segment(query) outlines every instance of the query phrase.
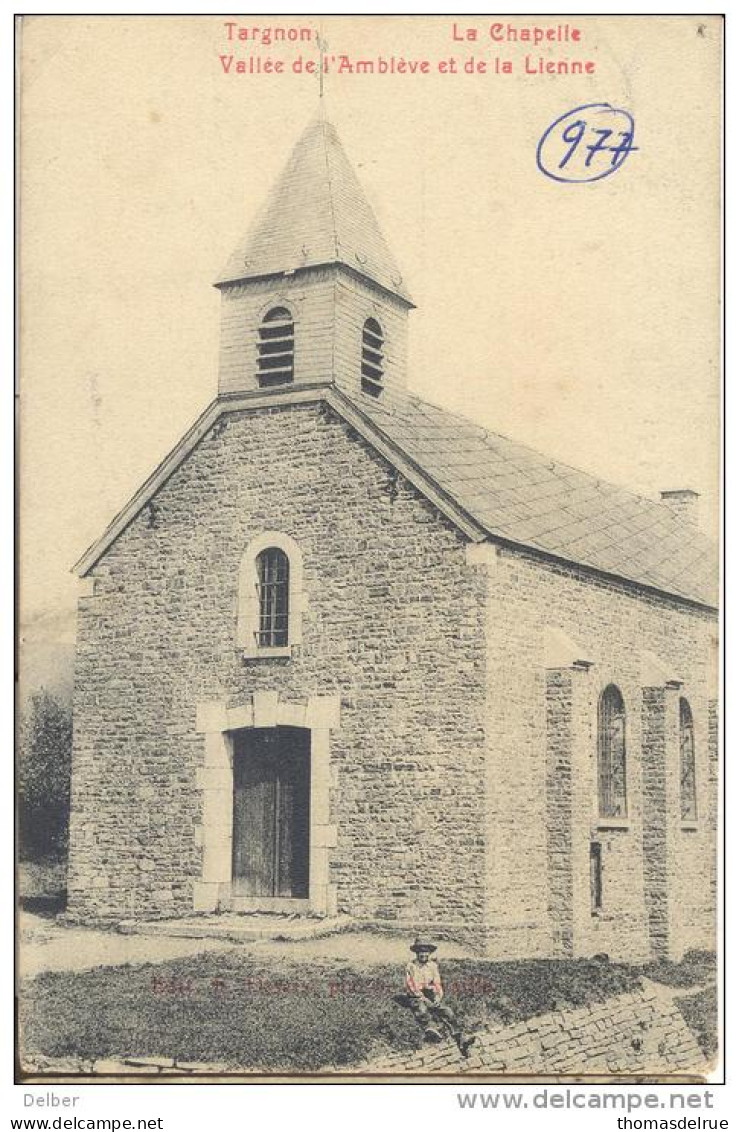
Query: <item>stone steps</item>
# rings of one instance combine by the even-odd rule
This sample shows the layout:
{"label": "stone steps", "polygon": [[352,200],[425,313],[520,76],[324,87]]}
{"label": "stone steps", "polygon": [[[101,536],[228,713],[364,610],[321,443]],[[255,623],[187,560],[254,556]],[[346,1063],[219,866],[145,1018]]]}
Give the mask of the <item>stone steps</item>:
{"label": "stone steps", "polygon": [[272,940],[289,940],[293,941],[314,939],[348,930],[353,926],[353,921],[348,916],[318,917],[264,913],[225,913],[212,915],[200,915],[167,920],[155,920],[151,921],[131,920],[122,921],[116,926],[119,933],[131,935],[164,936],[178,938],[209,938],[230,940],[236,942],[248,942]]}

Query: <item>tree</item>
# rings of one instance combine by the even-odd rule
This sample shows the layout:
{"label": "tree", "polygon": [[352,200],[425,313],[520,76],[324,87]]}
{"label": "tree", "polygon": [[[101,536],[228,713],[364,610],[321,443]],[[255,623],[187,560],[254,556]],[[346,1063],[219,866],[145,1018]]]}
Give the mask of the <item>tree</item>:
{"label": "tree", "polygon": [[43,688],[31,696],[20,725],[18,771],[19,817],[19,842],[21,859],[63,856],[67,851],[70,799],[72,737],[72,707]]}

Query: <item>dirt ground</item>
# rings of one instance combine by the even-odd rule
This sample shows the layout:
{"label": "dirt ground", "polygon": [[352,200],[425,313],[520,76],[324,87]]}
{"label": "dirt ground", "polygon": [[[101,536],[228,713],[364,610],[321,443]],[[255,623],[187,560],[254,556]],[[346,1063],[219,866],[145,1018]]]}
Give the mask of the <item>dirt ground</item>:
{"label": "dirt ground", "polygon": [[[363,966],[396,963],[401,971],[409,956],[410,937],[361,932],[346,932],[314,939],[290,941],[273,940],[237,943],[218,939],[191,939],[151,935],[129,935],[58,923],[54,918],[22,910],[19,927],[19,973],[21,978],[33,977],[44,971],[83,971],[99,966],[115,966],[156,962],[214,951],[236,951],[273,958],[290,957],[298,961],[333,959]],[[443,942],[438,946],[441,959],[473,958],[473,952],[459,944]]]}

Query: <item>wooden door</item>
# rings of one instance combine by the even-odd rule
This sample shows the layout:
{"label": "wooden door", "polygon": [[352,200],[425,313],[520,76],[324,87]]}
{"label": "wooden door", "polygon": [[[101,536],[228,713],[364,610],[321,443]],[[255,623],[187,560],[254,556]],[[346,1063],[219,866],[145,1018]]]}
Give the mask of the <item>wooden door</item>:
{"label": "wooden door", "polygon": [[253,897],[308,898],[310,774],[310,733],[302,728],[247,729],[236,733],[234,747],[234,788],[233,877],[235,895]]}

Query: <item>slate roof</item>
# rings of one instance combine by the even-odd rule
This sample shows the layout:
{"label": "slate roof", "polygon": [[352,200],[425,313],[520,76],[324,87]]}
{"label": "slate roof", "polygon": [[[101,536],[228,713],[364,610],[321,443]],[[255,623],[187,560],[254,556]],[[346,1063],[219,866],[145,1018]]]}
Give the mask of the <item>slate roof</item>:
{"label": "slate roof", "polygon": [[651,500],[546,457],[535,450],[410,395],[391,408],[363,398],[358,407],[374,424],[492,536],[712,607],[717,605],[718,562],[715,545],[695,526],[676,514],[667,504]]}
{"label": "slate roof", "polygon": [[392,406],[382,406],[369,397],[351,397],[331,382],[220,396],[215,399],[76,564],[75,569],[83,578],[120,534],[212,428],[221,415],[269,404],[273,406],[326,401],[471,538],[500,540],[709,607],[717,607],[718,562],[715,546],[700,530],[663,503],[647,499],[547,457],[525,446],[409,394]]}
{"label": "slate roof", "polygon": [[295,146],[285,168],[247,235],[231,257],[216,285],[319,265],[342,263],[413,305],[400,270],[380,230],[376,217],[346,156],[333,126],[320,116],[306,128]]}

